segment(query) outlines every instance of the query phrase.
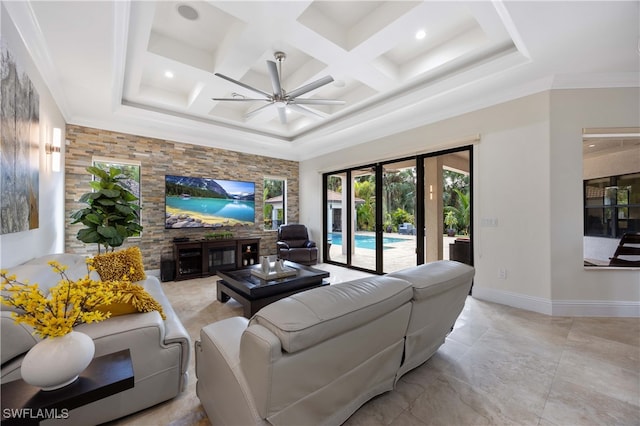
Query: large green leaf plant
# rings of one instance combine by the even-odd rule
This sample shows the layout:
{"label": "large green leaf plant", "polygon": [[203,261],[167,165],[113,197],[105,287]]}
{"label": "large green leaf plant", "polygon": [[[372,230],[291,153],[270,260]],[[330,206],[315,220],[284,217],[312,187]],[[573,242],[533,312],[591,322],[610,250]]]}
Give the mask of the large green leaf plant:
{"label": "large green leaf plant", "polygon": [[97,167],[87,167],[86,170],[98,179],[90,181],[90,185],[93,191],[83,194],[79,201],[89,206],[74,212],[71,216],[74,220],[71,224],[82,223],[85,227],[78,231],[77,238],[86,244],[98,243],[98,254],[104,246],[105,252],[113,251],[115,247],[121,246],[127,237],[139,235],[143,228],[139,223],[139,205],[135,202],[139,199],[121,184],[126,177],[119,168],[110,168],[108,172]]}

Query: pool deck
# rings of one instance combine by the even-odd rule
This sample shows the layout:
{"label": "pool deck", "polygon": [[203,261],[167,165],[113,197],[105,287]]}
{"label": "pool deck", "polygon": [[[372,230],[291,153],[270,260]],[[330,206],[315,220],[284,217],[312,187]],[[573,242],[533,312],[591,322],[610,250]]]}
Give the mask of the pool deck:
{"label": "pool deck", "polygon": [[[384,244],[385,248],[384,253],[384,272],[392,272],[412,266],[416,265],[416,256],[415,252],[416,242],[416,236],[393,233],[385,233],[384,236],[388,237],[401,239],[402,241]],[[352,255],[352,265],[368,269],[375,269],[375,250],[356,247],[355,251]],[[342,246],[338,245],[332,244],[330,250],[330,259],[333,261],[346,263],[346,254],[342,253]],[[449,260],[449,244],[453,243],[457,237],[453,237],[443,236],[443,259]],[[374,236],[374,232],[358,232],[357,235],[361,235]]]}

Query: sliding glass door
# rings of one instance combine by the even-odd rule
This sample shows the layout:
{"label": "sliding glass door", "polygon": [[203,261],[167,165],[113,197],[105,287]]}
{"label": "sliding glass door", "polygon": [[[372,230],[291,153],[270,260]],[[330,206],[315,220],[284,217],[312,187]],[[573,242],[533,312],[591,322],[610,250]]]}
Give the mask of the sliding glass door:
{"label": "sliding glass door", "polygon": [[347,257],[347,247],[344,243],[347,230],[347,212],[343,207],[349,204],[347,196],[347,187],[345,183],[347,176],[347,172],[325,175],[324,183],[325,189],[324,193],[325,213],[325,227],[326,243],[324,247],[324,260],[346,265],[348,264]]}
{"label": "sliding glass door", "polygon": [[324,174],[325,231],[324,259],[328,262],[377,273],[388,273],[427,262],[449,258],[472,264],[472,200],[471,196],[472,180],[472,147],[465,148],[401,159]]}
{"label": "sliding glass door", "polygon": [[424,219],[425,225],[423,262],[428,262],[446,259],[458,260],[471,265],[472,258],[471,241],[472,216],[471,211],[471,156],[472,152],[470,148],[463,150],[457,150],[423,157],[424,177]]}
{"label": "sliding glass door", "polygon": [[382,240],[382,269],[385,274],[416,265],[416,244],[417,232],[416,209],[416,159],[410,159],[382,165],[383,180],[382,197],[382,213],[384,220],[383,232],[381,236]]}
{"label": "sliding glass door", "polygon": [[351,260],[351,265],[355,267],[367,270],[377,271],[376,246],[376,232],[377,228],[376,211],[376,167],[374,166],[351,171],[351,197],[349,206],[353,225],[350,230],[349,237],[349,241],[352,255]]}

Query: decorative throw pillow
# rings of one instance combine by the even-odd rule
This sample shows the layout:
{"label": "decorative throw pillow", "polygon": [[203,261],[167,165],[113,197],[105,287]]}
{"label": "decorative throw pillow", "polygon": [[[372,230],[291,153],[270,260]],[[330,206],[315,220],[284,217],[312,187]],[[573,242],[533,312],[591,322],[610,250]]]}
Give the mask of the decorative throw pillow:
{"label": "decorative throw pillow", "polygon": [[103,281],[117,281],[122,279],[126,276],[129,280],[134,282],[146,279],[142,258],[141,250],[136,246],[114,252],[94,256],[90,261]]}
{"label": "decorative throw pillow", "polygon": [[110,287],[114,294],[114,298],[111,304],[98,306],[97,309],[103,312],[111,311],[111,316],[116,316],[139,312],[145,312],[158,311],[163,319],[166,319],[162,306],[140,285],[132,283],[128,281],[110,281],[103,284]]}

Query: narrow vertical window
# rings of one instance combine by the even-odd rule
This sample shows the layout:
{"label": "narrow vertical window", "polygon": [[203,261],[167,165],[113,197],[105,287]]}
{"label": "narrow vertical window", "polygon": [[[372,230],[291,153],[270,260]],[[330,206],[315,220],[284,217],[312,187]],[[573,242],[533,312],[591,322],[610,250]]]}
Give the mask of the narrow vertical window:
{"label": "narrow vertical window", "polygon": [[[94,157],[92,161],[93,166],[108,172],[112,168],[120,169],[121,175],[125,178],[119,183],[132,193],[138,198],[135,202],[140,209],[142,207],[141,186],[141,163],[137,161],[118,159]],[[141,215],[139,215],[137,219],[138,225],[141,225]],[[139,234],[134,237],[140,237]]]}
{"label": "narrow vertical window", "polygon": [[286,222],[286,180],[279,178],[265,178],[263,182],[263,197],[264,230],[277,230],[280,225]]}

